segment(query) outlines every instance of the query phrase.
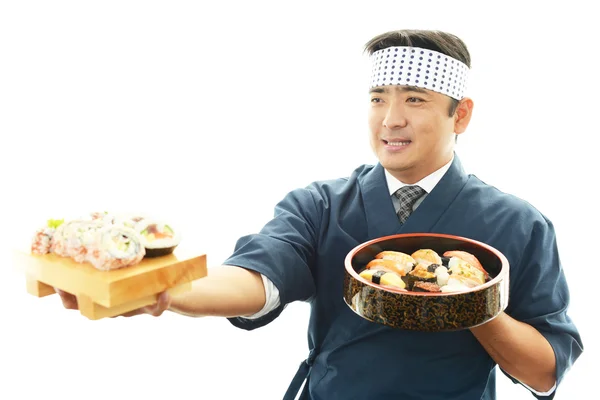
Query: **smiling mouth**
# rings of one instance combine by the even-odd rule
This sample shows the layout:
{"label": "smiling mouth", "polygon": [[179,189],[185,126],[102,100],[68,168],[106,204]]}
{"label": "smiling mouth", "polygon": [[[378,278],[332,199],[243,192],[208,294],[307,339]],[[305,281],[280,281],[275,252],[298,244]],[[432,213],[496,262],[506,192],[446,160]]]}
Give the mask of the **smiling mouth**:
{"label": "smiling mouth", "polygon": [[412,142],[410,141],[391,141],[383,140],[384,144],[388,146],[400,147],[409,145]]}

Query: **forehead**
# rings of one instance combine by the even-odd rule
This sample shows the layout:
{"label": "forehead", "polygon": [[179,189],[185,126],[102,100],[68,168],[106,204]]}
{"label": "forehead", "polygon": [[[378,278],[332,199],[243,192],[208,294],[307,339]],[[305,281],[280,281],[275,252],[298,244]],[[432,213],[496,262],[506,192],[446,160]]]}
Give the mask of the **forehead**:
{"label": "forehead", "polygon": [[432,96],[437,93],[430,90],[414,86],[402,85],[386,85],[384,86],[378,86],[370,88],[369,93],[384,93],[389,94],[394,92],[399,93],[404,93],[408,92],[419,93],[428,95]]}

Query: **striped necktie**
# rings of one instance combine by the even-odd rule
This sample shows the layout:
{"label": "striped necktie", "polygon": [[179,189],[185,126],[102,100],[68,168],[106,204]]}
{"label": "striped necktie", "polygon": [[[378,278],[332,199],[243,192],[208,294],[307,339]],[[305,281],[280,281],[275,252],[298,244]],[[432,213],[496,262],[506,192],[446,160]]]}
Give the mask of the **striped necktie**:
{"label": "striped necktie", "polygon": [[416,201],[425,194],[425,190],[417,185],[407,185],[409,186],[404,186],[397,190],[394,194],[399,200],[400,207],[397,213],[400,222],[401,222],[403,225],[413,211],[413,207]]}

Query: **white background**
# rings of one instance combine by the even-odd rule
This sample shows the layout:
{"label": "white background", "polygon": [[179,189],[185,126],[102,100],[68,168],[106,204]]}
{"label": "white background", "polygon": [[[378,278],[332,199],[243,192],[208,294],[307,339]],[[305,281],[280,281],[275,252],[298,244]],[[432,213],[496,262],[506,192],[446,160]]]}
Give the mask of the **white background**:
{"label": "white background", "polygon": [[[349,175],[359,164],[376,162],[368,145],[367,114],[368,63],[362,47],[373,35],[399,28],[445,29],[464,38],[472,54],[473,68],[468,93],[475,101],[474,119],[456,148],[467,170],[489,183],[531,202],[555,223],[563,263],[572,291],[571,314],[582,333],[586,350],[559,388],[557,399],[583,398],[583,391],[596,390],[594,361],[600,354],[594,329],[597,307],[598,217],[591,207],[599,202],[591,192],[598,181],[597,70],[596,40],[600,33],[588,2],[501,2],[476,6],[465,2],[361,2],[359,6],[329,2],[249,2],[141,1],[19,1],[3,1],[0,6],[0,97],[2,237],[2,309],[0,315],[0,399],[127,399],[131,398],[280,399],[306,353],[307,306],[293,303],[276,322],[254,332],[241,331],[219,318],[194,319],[176,315],[92,321],[62,307],[57,295],[39,299],[26,293],[22,273],[9,257],[16,246],[27,246],[31,233],[48,218],[99,210],[151,212],[179,223],[187,247],[207,253],[210,267],[218,266],[229,254],[239,236],[258,231],[272,215],[274,205],[290,190],[317,180]],[[533,399],[526,391],[498,375],[499,399]]]}

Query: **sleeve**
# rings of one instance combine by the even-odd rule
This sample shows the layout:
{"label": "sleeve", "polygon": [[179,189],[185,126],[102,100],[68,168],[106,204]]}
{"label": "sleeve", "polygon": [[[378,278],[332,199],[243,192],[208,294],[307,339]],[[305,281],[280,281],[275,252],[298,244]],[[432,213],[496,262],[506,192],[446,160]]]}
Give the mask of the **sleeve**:
{"label": "sleeve", "polygon": [[306,301],[315,295],[315,285],[311,268],[315,257],[321,215],[317,210],[312,191],[307,188],[292,191],[281,201],[275,207],[274,217],[263,227],[259,233],[245,236],[237,241],[233,254],[223,264],[237,266],[258,272],[271,281],[279,293],[279,305],[264,315],[252,319],[237,317],[227,318],[233,325],[242,329],[251,330],[264,326],[277,318],[288,304],[295,301]]}
{"label": "sleeve", "polygon": [[280,305],[280,301],[278,289],[274,285],[272,281],[267,278],[263,275],[261,275],[262,280],[265,290],[265,295],[266,301],[264,307],[257,313],[253,315],[243,317],[246,319],[256,319],[261,317],[267,314],[275,309]]}
{"label": "sleeve", "polygon": [[537,393],[502,370],[505,375],[515,383],[522,385],[530,391],[536,399],[553,399],[564,376],[583,351],[583,344],[579,333],[575,325],[567,313],[570,300],[570,294],[565,274],[560,261],[555,231],[552,223],[544,217],[536,221],[533,225],[529,239],[520,260],[516,265],[519,274],[515,276],[511,275],[509,304],[505,312],[516,320],[529,324],[535,328],[548,340],[554,351],[556,359],[556,379],[554,390],[544,393]]}

